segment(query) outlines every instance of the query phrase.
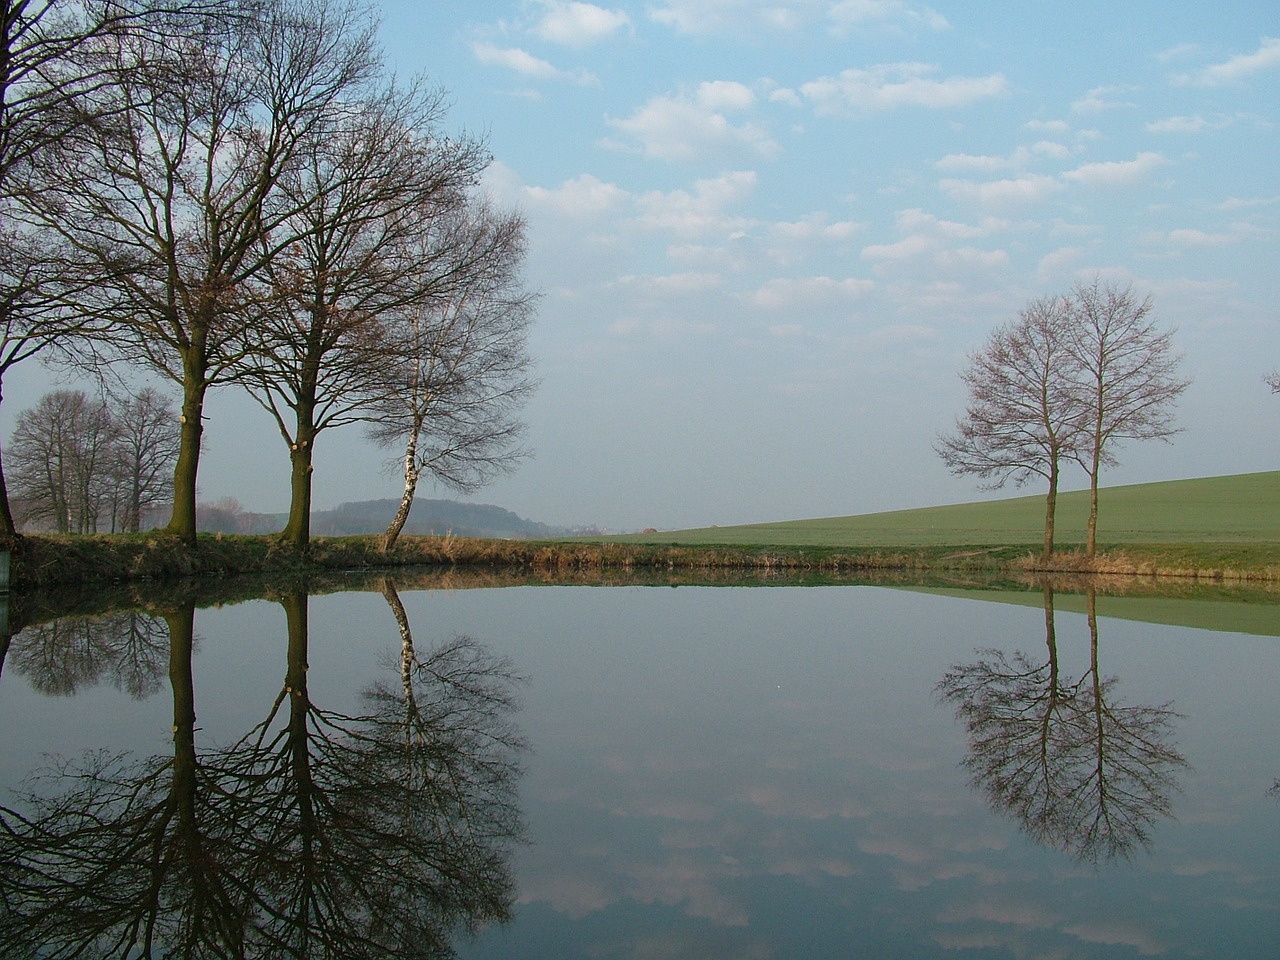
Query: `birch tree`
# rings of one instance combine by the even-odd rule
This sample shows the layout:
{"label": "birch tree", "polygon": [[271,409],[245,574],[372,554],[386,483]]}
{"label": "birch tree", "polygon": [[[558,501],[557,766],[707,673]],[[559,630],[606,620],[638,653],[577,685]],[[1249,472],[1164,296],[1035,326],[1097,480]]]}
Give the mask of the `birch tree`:
{"label": "birch tree", "polygon": [[515,465],[527,452],[518,445],[524,426],[517,413],[533,389],[527,340],[536,298],[521,285],[520,269],[524,255],[524,220],[517,215],[500,213],[482,200],[473,200],[424,237],[423,259],[439,282],[434,295],[400,312],[389,329],[396,360],[368,431],[371,439],[383,446],[403,445],[404,489],[399,507],[384,536],[384,550],[392,550],[409,514],[419,481],[425,474],[457,491],[473,491]]}

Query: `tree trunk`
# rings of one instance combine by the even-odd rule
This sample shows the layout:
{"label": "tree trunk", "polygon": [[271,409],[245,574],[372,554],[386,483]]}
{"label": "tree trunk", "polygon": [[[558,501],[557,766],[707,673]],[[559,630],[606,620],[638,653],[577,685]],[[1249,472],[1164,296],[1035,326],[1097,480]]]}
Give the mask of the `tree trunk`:
{"label": "tree trunk", "polygon": [[1095,439],[1092,461],[1092,467],[1089,472],[1090,478],[1090,509],[1087,532],[1087,555],[1091,558],[1096,556],[1096,537],[1098,513],[1098,498],[1099,478],[1101,462],[1101,439]]}
{"label": "tree trunk", "polygon": [[289,517],[282,534],[282,538],[304,550],[309,544],[312,489],[314,431],[300,427],[295,441],[290,447],[291,475],[291,496]]}
{"label": "tree trunk", "polygon": [[11,511],[3,469],[3,462],[0,458],[0,538],[9,541],[16,537],[17,533],[15,523]]}
{"label": "tree trunk", "polygon": [[1041,559],[1047,562],[1052,556],[1054,549],[1054,542],[1056,511],[1056,503],[1059,473],[1058,458],[1053,456],[1050,463],[1049,488],[1046,498],[1046,513],[1042,554]]}
{"label": "tree trunk", "polygon": [[405,487],[399,507],[395,516],[384,534],[383,552],[391,552],[406,522],[413,504],[417,484],[421,471],[416,462],[417,433],[415,429],[410,435],[406,450],[404,465]]}
{"label": "tree trunk", "polygon": [[188,349],[188,359],[184,360],[185,382],[182,408],[179,452],[174,472],[173,493],[173,508],[167,531],[177,536],[191,546],[195,546],[197,526],[196,503],[197,477],[202,439],[202,409],[206,386],[203,357],[198,360],[191,357],[195,347]]}
{"label": "tree trunk", "polygon": [[0,537],[7,541],[11,540],[17,535],[16,526],[11,511],[3,469],[3,461],[0,457]]}

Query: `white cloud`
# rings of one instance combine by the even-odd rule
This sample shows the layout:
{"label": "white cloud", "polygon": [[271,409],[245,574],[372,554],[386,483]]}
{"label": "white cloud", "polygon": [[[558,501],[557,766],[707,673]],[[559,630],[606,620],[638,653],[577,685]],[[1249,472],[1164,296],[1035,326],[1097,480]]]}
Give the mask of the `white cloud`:
{"label": "white cloud", "polygon": [[826,25],[836,32],[851,28],[882,27],[895,30],[906,28],[946,29],[949,25],[944,17],[929,7],[904,0],[840,0],[830,3],[819,0],[773,0],[767,4],[755,0],[667,0],[663,4],[650,7],[649,15],[654,21],[686,34],[718,34],[784,30],[792,33],[812,24]]}
{"label": "white cloud", "polygon": [[630,201],[630,196],[626,191],[612,183],[606,183],[589,174],[582,174],[565,182],[555,189],[532,187],[526,189],[527,197],[541,206],[551,208],[564,215],[577,219],[604,216],[625,209]]}
{"label": "white cloud", "polygon": [[1240,234],[1210,233],[1196,228],[1183,228],[1170,231],[1166,238],[1169,243],[1179,246],[1188,247],[1214,247],[1227,245],[1236,242],[1240,239]]}
{"label": "white cloud", "polygon": [[1135,106],[1133,102],[1115,98],[1128,92],[1128,88],[1118,87],[1099,86],[1088,91],[1085,96],[1074,102],[1071,108],[1073,112],[1082,113],[1093,113],[1118,108]]}
{"label": "white cloud", "polygon": [[640,223],[649,228],[672,232],[685,237],[710,234],[731,235],[746,229],[754,223],[749,218],[728,213],[733,207],[744,202],[754,191],[758,180],[752,171],[734,171],[713,178],[696,181],[692,191],[678,190],[669,192],[653,191],[639,198]]}
{"label": "white cloud", "polygon": [[697,103],[708,109],[715,110],[738,111],[748,109],[755,104],[755,94],[750,88],[740,82],[719,80],[703,82],[698,87],[695,95]]}
{"label": "white cloud", "polygon": [[1070,276],[1073,266],[1079,263],[1086,253],[1085,247],[1069,246],[1056,249],[1043,256],[1038,265],[1035,276],[1037,284],[1046,285],[1065,282]]}
{"label": "white cloud", "polygon": [[829,7],[828,16],[836,26],[862,25],[866,23],[891,21],[904,22],[934,30],[945,30],[950,26],[944,16],[927,7],[919,7],[897,0],[839,0]]}
{"label": "white cloud", "polygon": [[801,278],[774,278],[750,294],[749,299],[753,306],[767,310],[826,307],[837,307],[862,297],[874,287],[873,281],[865,279],[847,278],[839,280],[824,276]]}
{"label": "white cloud", "polygon": [[940,170],[951,172],[966,172],[993,173],[1006,169],[1011,165],[1007,157],[964,154],[949,154],[936,162],[935,166]]}
{"label": "white cloud", "polygon": [[1149,122],[1145,126],[1146,131],[1154,133],[1198,133],[1210,125],[1204,117],[1198,115],[1194,116],[1174,116],[1158,121]]}
{"label": "white cloud", "polygon": [[1018,177],[984,182],[976,182],[954,179],[943,179],[938,187],[955,200],[979,204],[984,207],[1001,208],[1038,203],[1063,187],[1054,176],[1029,174]]}
{"label": "white cloud", "polygon": [[824,77],[801,85],[800,91],[820,112],[837,114],[886,110],[910,106],[938,109],[963,106],[982,100],[1003,95],[1009,88],[1002,74],[994,74],[983,77],[952,77],[939,80],[928,76],[938,69],[933,65],[918,63],[899,63],[842,71],[837,77]]}
{"label": "white cloud", "polygon": [[578,49],[584,48],[606,39],[631,23],[629,16],[623,11],[606,9],[593,4],[566,0],[543,0],[545,13],[534,28],[534,33],[545,40]]}
{"label": "white cloud", "polygon": [[917,208],[912,208],[899,211],[896,217],[896,224],[899,231],[906,234],[917,233],[924,233],[948,239],[968,239],[980,236],[985,232],[983,228],[950,220],[944,220]]}
{"label": "white cloud", "polygon": [[915,234],[889,244],[867,245],[861,252],[862,257],[869,260],[890,261],[902,261],[916,258],[936,250],[938,245],[935,239],[921,234]]}
{"label": "white cloud", "polygon": [[693,94],[655,97],[626,119],[609,119],[608,123],[637,142],[645,156],[670,161],[689,161],[707,158],[733,159],[744,156],[771,159],[779,155],[781,148],[762,126],[753,122],[734,123],[727,118],[726,113],[745,111],[755,104],[755,94],[742,84],[728,81],[712,81],[701,84]]}
{"label": "white cloud", "polygon": [[1035,143],[1030,149],[1033,153],[1053,159],[1064,159],[1070,156],[1071,150],[1064,145],[1054,141],[1042,140]]}
{"label": "white cloud", "polygon": [[1263,70],[1280,67],[1280,38],[1263,37],[1257,52],[1234,57],[1222,63],[1205,68],[1195,78],[1196,83],[1210,86],[1239,81],[1253,74]]}
{"label": "white cloud", "polygon": [[1037,132],[1059,134],[1065,134],[1070,128],[1067,122],[1060,120],[1031,120],[1024,125],[1026,129]]}
{"label": "white cloud", "polygon": [[561,70],[549,62],[535,56],[520,48],[500,47],[490,43],[477,43],[472,46],[473,53],[479,62],[485,65],[503,67],[529,78],[547,80],[572,80],[579,83],[588,84],[597,82],[595,77],[587,72],[570,73]]}
{"label": "white cloud", "polygon": [[1142,152],[1133,161],[1114,161],[1085,164],[1063,174],[1063,178],[1087,186],[1114,186],[1129,185],[1146,180],[1154,170],[1169,162],[1162,154],[1151,152]]}

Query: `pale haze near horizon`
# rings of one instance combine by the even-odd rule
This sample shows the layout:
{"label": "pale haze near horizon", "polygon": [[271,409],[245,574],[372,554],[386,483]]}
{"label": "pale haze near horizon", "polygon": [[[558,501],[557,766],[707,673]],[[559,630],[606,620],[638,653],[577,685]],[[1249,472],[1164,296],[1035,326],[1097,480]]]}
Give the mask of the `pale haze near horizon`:
{"label": "pale haze near horizon", "polygon": [[[521,209],[528,221],[527,285],[542,294],[530,344],[540,387],[524,411],[533,458],[467,500],[498,504],[535,521],[616,529],[672,528],[866,513],[991,497],[971,478],[949,476],[932,445],[964,409],[959,371],[995,325],[1012,319],[1028,300],[1098,277],[1152,295],[1158,320],[1174,328],[1191,384],[1176,409],[1182,432],[1172,443],[1127,444],[1106,485],[1280,469],[1280,401],[1261,380],[1280,365],[1280,7],[1273,3],[916,3],[909,0],[674,0],[596,5],[558,0],[453,5],[387,0],[379,4],[387,60],[401,76],[421,74],[450,92],[445,131],[486,135],[494,157],[484,187],[500,204]],[[288,453],[272,422],[246,396],[225,388],[211,396],[199,487],[202,502],[232,496],[250,511],[288,509]],[[314,507],[400,495],[394,451],[372,448],[355,427],[323,433],[316,445]],[[8,440],[17,413],[59,383],[51,372],[29,361],[6,377],[0,429]],[[453,496],[427,484],[418,496]]]}

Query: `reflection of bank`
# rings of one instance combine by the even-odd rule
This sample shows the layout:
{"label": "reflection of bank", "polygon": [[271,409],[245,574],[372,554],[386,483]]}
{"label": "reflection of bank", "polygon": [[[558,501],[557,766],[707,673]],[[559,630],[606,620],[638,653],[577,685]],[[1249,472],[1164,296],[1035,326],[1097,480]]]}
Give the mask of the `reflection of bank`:
{"label": "reflection of bank", "polygon": [[191,603],[163,611],[173,709],[172,754],[148,758],[100,753],[53,770],[20,801],[22,809],[0,808],[0,944],[31,943],[33,955],[386,957],[450,955],[454,932],[507,919],[514,893],[507,862],[522,829],[515,801],[520,741],[513,723],[515,681],[509,668],[473,640],[456,640],[419,657],[409,641],[398,682],[368,691],[360,716],[324,710],[312,702],[307,689],[308,596],[299,591],[280,598],[289,623],[284,685],[262,721],[231,747],[199,749],[192,658],[196,613]]}
{"label": "reflection of bank", "polygon": [[942,699],[953,705],[967,728],[969,747],[965,762],[973,784],[983,790],[992,806],[1013,816],[1034,840],[1091,862],[1127,856],[1149,843],[1151,826],[1172,814],[1171,796],[1178,790],[1177,774],[1188,763],[1169,743],[1177,716],[1169,704],[1126,706],[1115,698],[1116,679],[1100,675],[1095,590],[1088,588],[1087,617],[1090,635],[1090,666],[1075,682],[1061,675],[1055,626],[1053,587],[1043,584],[1046,654],[1043,662],[1020,653],[987,648],[974,663],[953,665],[935,688]]}

